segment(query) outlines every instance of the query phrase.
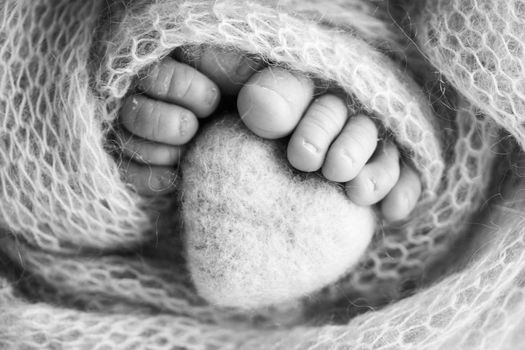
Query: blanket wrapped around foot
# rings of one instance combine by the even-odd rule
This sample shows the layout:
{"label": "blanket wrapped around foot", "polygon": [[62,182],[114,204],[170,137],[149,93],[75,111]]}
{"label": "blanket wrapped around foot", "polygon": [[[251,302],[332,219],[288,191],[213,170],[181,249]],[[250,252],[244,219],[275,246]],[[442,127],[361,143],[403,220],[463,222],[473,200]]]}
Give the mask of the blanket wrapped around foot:
{"label": "blanket wrapped around foot", "polygon": [[[282,349],[327,348],[514,348],[523,346],[525,265],[519,167],[524,140],[523,119],[525,104],[524,79],[525,8],[521,1],[441,0],[434,1],[288,0],[160,0],[152,1],[8,0],[1,3],[0,92],[0,209],[2,266],[0,278],[0,347],[201,349],[210,348]],[[132,90],[134,78],[180,45],[212,45],[256,55],[269,62],[300,71],[351,95],[353,109],[370,114],[385,127],[420,174],[424,187],[417,209],[405,223],[379,227],[361,260],[334,283],[296,303],[293,320],[283,320],[268,309],[252,314],[210,305],[195,291],[181,254],[186,244],[181,238],[188,216],[178,214],[178,198],[151,200],[139,197],[124,181],[108,140],[123,97]],[[496,196],[491,207],[482,208],[491,195],[499,192],[505,170],[511,170],[504,183],[507,196]],[[317,309],[330,310],[329,321],[308,322]],[[519,146],[508,145],[509,159],[500,151],[511,134]],[[179,192],[184,196],[184,177]]]}

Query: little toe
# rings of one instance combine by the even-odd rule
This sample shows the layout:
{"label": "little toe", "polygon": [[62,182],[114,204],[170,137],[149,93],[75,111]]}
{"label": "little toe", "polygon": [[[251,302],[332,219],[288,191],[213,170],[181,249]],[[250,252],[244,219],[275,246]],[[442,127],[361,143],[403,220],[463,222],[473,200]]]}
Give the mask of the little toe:
{"label": "little toe", "polygon": [[287,154],[288,159],[292,166],[299,170],[307,172],[315,171],[321,168],[327,152],[330,145],[341,130],[346,122],[348,111],[343,100],[337,96],[326,94],[314,100],[299,123],[292,135],[288,145]]}
{"label": "little toe", "polygon": [[401,169],[399,180],[381,203],[381,209],[384,219],[391,222],[405,219],[412,211],[415,207],[421,193],[422,187],[418,174],[411,168],[409,166],[403,165]]}
{"label": "little toe", "polygon": [[182,147],[160,143],[137,137],[122,129],[119,132],[117,136],[117,141],[122,152],[125,155],[132,160],[137,162],[151,165],[166,166],[175,165],[178,161],[182,153]]}
{"label": "little toe", "polygon": [[198,122],[195,116],[191,111],[173,104],[151,99],[141,95],[134,95],[127,98],[124,102],[120,116],[122,124],[128,131],[138,136],[153,141],[173,145],[181,145],[187,143],[195,134],[198,128]]}
{"label": "little toe", "polygon": [[191,110],[197,117],[201,118],[209,116],[217,107],[220,100],[220,92],[218,86],[211,80],[196,69],[186,64],[178,62],[168,56],[159,63],[153,66],[146,76],[139,80],[138,84],[138,88],[151,98],[161,100],[169,103],[176,104]]}
{"label": "little toe", "polygon": [[262,62],[238,51],[231,50],[215,47],[204,47],[198,61],[194,63],[197,69],[214,81],[220,87],[222,94],[231,96],[236,95],[247,80],[262,67]]}
{"label": "little toe", "polygon": [[135,162],[128,160],[127,163],[120,165],[127,182],[131,184],[138,193],[145,196],[154,196],[166,194],[173,192],[176,188],[177,178],[176,170],[171,167],[152,166],[135,163]]}
{"label": "little toe", "polygon": [[350,118],[339,135],[330,147],[325,159],[322,170],[323,175],[329,180],[339,182],[347,182],[355,178],[365,165],[373,154],[376,149],[378,132],[375,123],[368,117],[363,115],[359,115]]}
{"label": "little toe", "polygon": [[399,157],[399,151],[393,143],[387,142],[378,153],[376,157],[363,167],[360,173],[351,181],[346,184],[346,190],[348,197],[358,205],[371,205],[376,203],[383,199],[391,190],[397,182],[400,174]]}
{"label": "little toe", "polygon": [[265,69],[253,75],[241,89],[238,96],[237,103],[238,111],[243,121],[248,128],[257,135],[264,138],[274,139],[286,136],[294,130],[313,97],[313,83],[309,78],[303,75],[294,73],[285,69],[273,67]]}

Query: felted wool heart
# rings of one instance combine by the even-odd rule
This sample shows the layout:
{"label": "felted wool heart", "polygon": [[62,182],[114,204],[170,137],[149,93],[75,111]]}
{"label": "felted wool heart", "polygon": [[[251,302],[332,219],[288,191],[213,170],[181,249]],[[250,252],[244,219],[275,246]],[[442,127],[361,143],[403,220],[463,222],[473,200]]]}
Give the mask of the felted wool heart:
{"label": "felted wool heart", "polygon": [[359,207],[349,200],[340,185],[329,182],[317,174],[298,173],[288,164],[282,143],[260,139],[243,126],[240,118],[230,116],[213,122],[206,126],[187,151],[181,165],[182,177],[182,208],[185,227],[184,240],[189,271],[199,294],[213,304],[243,308],[256,308],[285,302],[308,295],[337,280],[353,267],[371,241],[376,221],[371,207]]}

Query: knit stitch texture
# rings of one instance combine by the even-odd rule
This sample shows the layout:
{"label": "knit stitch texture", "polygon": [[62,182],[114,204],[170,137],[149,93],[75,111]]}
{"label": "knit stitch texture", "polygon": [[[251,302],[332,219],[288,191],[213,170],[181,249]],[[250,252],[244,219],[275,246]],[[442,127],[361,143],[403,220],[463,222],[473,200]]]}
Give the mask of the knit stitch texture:
{"label": "knit stitch texture", "polygon": [[[521,163],[525,136],[523,120],[525,102],[524,81],[525,8],[521,1],[472,0],[384,1],[338,0],[324,2],[291,0],[159,0],[153,1],[5,0],[0,7],[0,226],[0,348],[230,349],[387,348],[437,349],[441,348],[514,349],[525,345],[524,294],[525,270]],[[355,266],[333,283],[329,277],[323,289],[278,309],[266,309],[247,314],[236,309],[213,306],[198,295],[190,277],[192,262],[185,263],[183,231],[196,222],[183,191],[187,177],[182,178],[179,195],[152,201],[138,196],[122,177],[109,139],[123,97],[132,91],[134,78],[178,46],[206,44],[241,51],[306,74],[345,91],[352,99],[352,108],[372,115],[397,143],[406,159],[419,171],[424,190],[414,214],[401,225],[379,225],[367,249]],[[198,151],[184,160],[182,174],[199,161]],[[333,216],[327,215],[316,223],[329,225]],[[318,193],[329,202],[330,191]],[[221,221],[221,212],[209,213]]]}

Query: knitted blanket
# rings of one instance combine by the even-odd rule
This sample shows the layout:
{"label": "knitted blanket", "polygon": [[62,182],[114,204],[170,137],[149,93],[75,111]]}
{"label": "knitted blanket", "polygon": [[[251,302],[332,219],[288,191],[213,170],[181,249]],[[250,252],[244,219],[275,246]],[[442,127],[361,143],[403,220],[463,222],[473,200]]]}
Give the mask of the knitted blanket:
{"label": "knitted blanket", "polygon": [[[460,0],[411,1],[313,0],[159,0],[153,1],[7,0],[1,3],[0,54],[0,253],[0,348],[127,349],[278,349],[332,348],[359,349],[518,348],[525,345],[524,295],[525,267],[520,167],[525,140],[524,34],[525,6],[522,1]],[[405,158],[420,174],[424,189],[416,210],[405,223],[380,226],[360,262],[335,282],[283,306],[250,312],[212,306],[196,292],[186,266],[184,231],[193,212],[209,221],[225,220],[220,211],[198,212],[191,195],[208,203],[208,191],[182,177],[178,196],[150,199],[139,197],[122,177],[110,138],[122,98],[133,89],[133,79],[180,45],[214,45],[259,56],[268,62],[306,73],[322,83],[346,91],[354,108],[373,116],[397,143]],[[201,159],[201,152],[191,151],[181,165],[183,173]],[[210,149],[209,137],[199,137],[192,149]],[[330,215],[319,209],[317,223],[329,225]],[[229,133],[211,124],[210,131],[215,139]],[[219,174],[229,169],[214,162],[212,170]],[[180,196],[186,199],[185,215],[180,212]],[[217,150],[223,160],[229,153]],[[309,186],[299,190],[307,197]],[[225,204],[236,197],[224,197]]]}

